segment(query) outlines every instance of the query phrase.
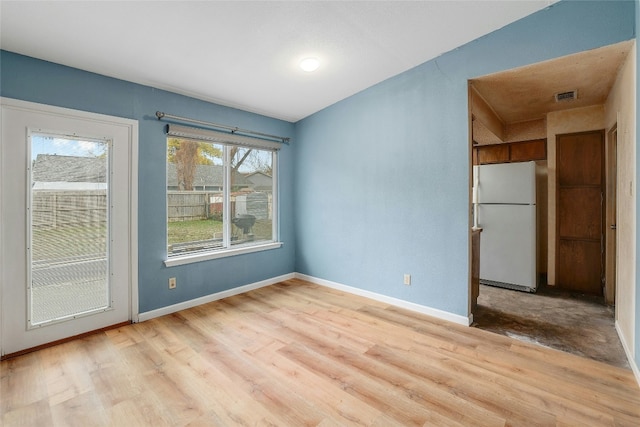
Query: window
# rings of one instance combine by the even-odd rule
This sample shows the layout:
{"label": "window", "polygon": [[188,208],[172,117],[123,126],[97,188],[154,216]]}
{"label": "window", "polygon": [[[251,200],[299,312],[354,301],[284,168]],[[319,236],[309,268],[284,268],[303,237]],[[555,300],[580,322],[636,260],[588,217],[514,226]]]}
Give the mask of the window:
{"label": "window", "polygon": [[172,262],[172,258],[189,262],[263,249],[270,249],[277,240],[276,166],[277,152],[270,141],[255,141],[251,138],[200,129],[170,125],[167,140],[167,266],[184,262]]}

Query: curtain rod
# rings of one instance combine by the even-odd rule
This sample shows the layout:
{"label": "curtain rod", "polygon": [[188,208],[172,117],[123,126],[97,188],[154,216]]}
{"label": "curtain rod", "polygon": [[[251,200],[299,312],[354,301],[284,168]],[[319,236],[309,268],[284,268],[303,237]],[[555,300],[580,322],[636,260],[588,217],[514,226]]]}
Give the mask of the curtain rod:
{"label": "curtain rod", "polygon": [[158,111],[156,111],[156,117],[160,120],[164,118],[209,126],[223,129],[230,130],[232,134],[237,133],[235,132],[252,135],[255,135],[264,139],[267,138],[279,140],[283,143],[289,143],[290,139],[289,137],[283,137],[249,130],[241,129],[237,127],[228,126],[200,120],[193,119],[177,116]]}

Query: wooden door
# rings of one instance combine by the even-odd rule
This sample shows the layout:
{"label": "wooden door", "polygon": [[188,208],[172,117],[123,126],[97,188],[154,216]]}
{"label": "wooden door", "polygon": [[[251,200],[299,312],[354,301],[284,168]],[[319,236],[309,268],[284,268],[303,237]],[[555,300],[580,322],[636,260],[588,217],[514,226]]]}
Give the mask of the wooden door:
{"label": "wooden door", "polygon": [[603,186],[604,176],[603,153],[604,130],[557,136],[557,212],[556,284],[559,288],[593,294],[602,295],[603,271]]}

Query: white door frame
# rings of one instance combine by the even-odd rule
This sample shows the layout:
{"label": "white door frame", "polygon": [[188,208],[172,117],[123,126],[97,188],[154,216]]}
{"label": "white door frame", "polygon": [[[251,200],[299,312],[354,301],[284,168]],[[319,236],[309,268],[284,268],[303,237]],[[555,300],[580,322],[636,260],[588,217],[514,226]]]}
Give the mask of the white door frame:
{"label": "white door frame", "polygon": [[[129,286],[129,317],[132,322],[138,322],[138,220],[137,216],[138,206],[138,121],[129,119],[87,112],[8,98],[0,97],[0,106],[3,111],[7,109],[58,116],[62,118],[84,120],[123,127],[127,129],[129,146],[128,158],[129,182],[128,197],[129,209],[128,216],[129,228],[128,232],[129,236],[128,244],[129,248],[128,272]],[[0,271],[4,270],[7,246],[0,226]],[[0,356],[5,356],[6,348],[3,333],[5,327],[2,314],[0,317]],[[0,224],[4,224],[3,219],[4,208],[2,204],[2,189],[0,185]],[[3,176],[2,164],[3,166],[2,150],[0,150],[0,177]],[[0,307],[3,307],[3,286],[0,286]],[[0,121],[0,131],[2,125]]]}

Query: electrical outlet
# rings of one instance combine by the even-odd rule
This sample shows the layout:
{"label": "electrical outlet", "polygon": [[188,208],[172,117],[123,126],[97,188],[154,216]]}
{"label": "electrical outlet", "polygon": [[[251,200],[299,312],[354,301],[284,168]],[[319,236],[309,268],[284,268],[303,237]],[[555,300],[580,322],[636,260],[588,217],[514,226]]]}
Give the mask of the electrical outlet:
{"label": "electrical outlet", "polygon": [[177,285],[176,278],[174,277],[170,278],[169,279],[169,289],[175,289]]}
{"label": "electrical outlet", "polygon": [[404,274],[404,285],[411,285],[411,275],[409,274]]}

